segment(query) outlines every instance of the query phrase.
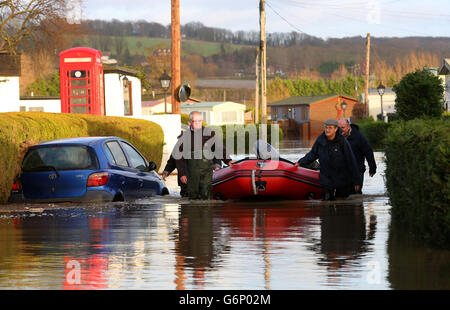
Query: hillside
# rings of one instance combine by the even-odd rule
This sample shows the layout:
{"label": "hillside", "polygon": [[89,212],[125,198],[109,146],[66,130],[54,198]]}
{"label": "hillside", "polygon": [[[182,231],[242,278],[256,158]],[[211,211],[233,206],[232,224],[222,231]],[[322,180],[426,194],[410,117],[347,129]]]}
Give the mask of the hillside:
{"label": "hillside", "polygon": [[[354,70],[353,74],[358,74],[357,70],[364,70],[365,50],[365,34],[359,37],[353,37],[338,39],[323,39],[292,31],[284,33],[267,33],[268,58],[267,63],[269,72],[276,73],[287,76],[297,75],[303,71],[313,71],[317,70],[321,77],[330,78],[334,70],[342,70],[341,65],[345,66],[347,70]],[[230,74],[229,70],[254,75],[255,50],[259,44],[259,33],[254,31],[232,31],[225,29],[210,27],[198,22],[191,22],[181,26],[182,41],[181,48],[184,57],[193,55],[203,57],[203,63],[215,63],[219,68],[218,75],[222,76]],[[411,67],[418,64],[427,63],[431,66],[439,65],[441,58],[449,56],[450,44],[450,38],[429,37],[381,38],[372,37],[371,64],[379,62],[378,66],[396,67],[394,75],[401,75]],[[146,50],[160,46],[170,46],[170,26],[148,21],[88,20],[83,23],[85,34],[96,35],[108,44],[104,46],[97,44],[90,39],[91,44],[103,51],[110,51],[114,54],[115,47],[111,44],[119,39],[110,39],[114,37],[124,38],[132,55],[144,55]],[[202,72],[197,72],[198,76],[205,77]]]}
{"label": "hillside", "polygon": [[[91,35],[78,36],[74,42],[73,46],[83,43],[97,49],[102,50],[102,52],[110,52],[113,54],[117,54],[118,45],[122,45],[121,49],[128,48],[130,54],[149,55],[153,49],[158,48],[165,47],[169,48],[171,44],[171,40],[166,38],[157,38],[137,36],[113,36]],[[183,39],[181,42],[181,48],[183,56],[190,55],[198,55],[203,57],[207,57],[216,54],[220,54],[222,49],[227,53],[250,47],[246,45],[240,45],[228,43],[211,42],[191,39]]]}
{"label": "hillside", "polygon": [[[267,58],[268,75],[279,75],[288,77],[297,76],[331,78],[335,75],[349,73],[355,75],[361,75],[365,69],[365,36],[339,39],[330,39],[326,41],[308,41],[300,45],[284,46],[268,46]],[[415,37],[405,38],[371,38],[371,71],[384,80],[397,79],[411,70],[425,66],[439,66],[442,59],[450,56],[450,38]],[[243,75],[248,77],[255,76],[255,67],[256,46],[189,39],[183,39],[181,43],[182,56],[190,70],[199,78],[220,77]],[[97,49],[118,59],[124,64],[135,66],[143,63],[147,63],[161,56],[161,50],[170,49],[170,39],[164,38],[154,38],[139,36],[122,36],[84,35],[72,41],[74,46],[89,46]],[[207,65],[215,69],[204,70]]]}
{"label": "hillside", "polygon": [[[159,89],[158,79],[164,70],[170,71],[170,27],[143,21],[134,22],[106,21],[86,21],[75,34],[68,35],[65,46],[50,49],[45,53],[30,55],[26,51],[24,57],[30,61],[23,79],[30,75],[29,82],[40,76],[49,76],[58,66],[54,51],[77,46],[86,46],[101,50],[103,54],[118,60],[120,65],[139,67],[145,74],[146,88]],[[349,75],[355,78],[363,78],[365,74],[365,36],[325,40],[294,32],[288,33],[268,33],[267,66],[268,78],[280,77],[290,79],[307,79],[313,81],[324,80],[341,81]],[[256,51],[259,44],[259,34],[255,32],[232,31],[204,26],[199,23],[191,23],[181,26],[182,39],[181,46],[182,57],[181,62],[182,80],[193,82],[198,79],[254,79]],[[439,67],[443,58],[450,58],[450,37],[427,37],[381,38],[372,37],[370,70],[372,86],[382,81],[386,86],[391,87],[407,73],[425,67]],[[208,98],[224,97],[223,90],[214,93],[211,89],[204,95]],[[251,101],[252,92],[248,91],[245,95],[237,96]],[[55,62],[50,71],[47,67],[51,62]],[[25,84],[21,89],[22,93],[26,88]],[[233,95],[227,92],[227,97]]]}

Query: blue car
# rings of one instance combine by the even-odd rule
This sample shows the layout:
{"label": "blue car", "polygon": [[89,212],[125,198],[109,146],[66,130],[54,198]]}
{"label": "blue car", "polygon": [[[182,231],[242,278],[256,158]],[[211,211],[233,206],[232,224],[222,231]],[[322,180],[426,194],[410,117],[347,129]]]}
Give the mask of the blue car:
{"label": "blue car", "polygon": [[130,200],[157,195],[165,195],[169,193],[163,181],[155,171],[157,165],[153,162],[148,162],[132,144],[125,140],[117,137],[86,137],[55,140],[36,145],[29,148],[22,162],[22,171],[14,185],[10,201],[18,201],[33,202],[66,202],[97,201],[119,201]]}

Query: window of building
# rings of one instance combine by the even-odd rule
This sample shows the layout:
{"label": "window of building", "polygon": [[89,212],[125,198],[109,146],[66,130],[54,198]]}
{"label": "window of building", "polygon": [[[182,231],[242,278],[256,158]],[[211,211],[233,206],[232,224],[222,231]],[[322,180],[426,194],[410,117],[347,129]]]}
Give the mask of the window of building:
{"label": "window of building", "polygon": [[29,107],[28,111],[43,112],[44,112],[44,107]]}
{"label": "window of building", "polygon": [[124,79],[123,82],[123,88],[124,108],[124,115],[133,115],[132,102],[132,86],[131,88],[132,83],[128,79]]}
{"label": "window of building", "polygon": [[227,123],[232,123],[237,121],[237,118],[236,111],[223,111],[222,114],[222,122]]}

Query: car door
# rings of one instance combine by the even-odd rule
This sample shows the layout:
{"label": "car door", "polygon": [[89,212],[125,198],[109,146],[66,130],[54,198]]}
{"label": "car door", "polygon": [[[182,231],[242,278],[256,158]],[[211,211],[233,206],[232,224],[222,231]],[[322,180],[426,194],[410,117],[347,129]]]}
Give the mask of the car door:
{"label": "car door", "polygon": [[51,199],[55,198],[68,199],[81,196],[85,194],[87,177],[92,169],[96,169],[96,159],[86,146],[78,145],[56,145],[37,147],[28,152],[23,161],[21,179],[24,197],[28,199]]}
{"label": "car door", "polygon": [[106,155],[110,164],[111,173],[114,175],[110,176],[113,178],[112,183],[117,184],[118,188],[117,190],[122,192],[126,200],[133,199],[137,198],[139,184],[138,183],[138,179],[136,177],[135,169],[131,168],[127,158],[122,148],[117,140],[110,140],[112,141],[107,141],[104,145]]}
{"label": "car door", "polygon": [[51,169],[50,171],[34,172],[23,172],[20,177],[22,188],[24,198],[29,199],[48,199],[53,197],[54,193],[54,180],[57,176]]}
{"label": "car door", "polygon": [[78,197],[85,195],[88,177],[94,170],[98,169],[98,165],[95,153],[91,148],[83,145],[64,145],[59,148],[60,154],[60,160],[54,163],[57,169],[59,175],[54,180],[54,185],[53,189],[55,198],[69,198],[67,199]]}
{"label": "car door", "polygon": [[120,143],[126,153],[131,166],[134,170],[135,175],[138,181],[138,186],[137,197],[146,197],[153,196],[159,193],[159,182],[155,177],[153,171],[148,172],[148,167],[147,162],[139,152],[130,144],[122,140]]}

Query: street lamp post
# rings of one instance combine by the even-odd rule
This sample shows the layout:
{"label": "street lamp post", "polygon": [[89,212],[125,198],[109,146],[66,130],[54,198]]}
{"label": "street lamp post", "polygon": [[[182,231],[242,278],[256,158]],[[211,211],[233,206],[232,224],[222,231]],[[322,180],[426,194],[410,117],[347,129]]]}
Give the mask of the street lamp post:
{"label": "street lamp post", "polygon": [[385,87],[382,83],[381,81],[379,85],[377,88],[377,90],[380,96],[381,100],[381,119],[384,121],[383,103],[383,96],[385,91]]}
{"label": "street lamp post", "polygon": [[165,109],[165,113],[167,113],[167,101],[166,97],[167,93],[167,90],[170,86],[171,81],[171,77],[164,71],[165,72],[161,75],[160,80],[161,86],[164,90],[164,97]]}
{"label": "street lamp post", "polygon": [[345,113],[347,106],[347,104],[344,100],[341,104],[341,107],[343,111],[343,115],[345,119]]}

